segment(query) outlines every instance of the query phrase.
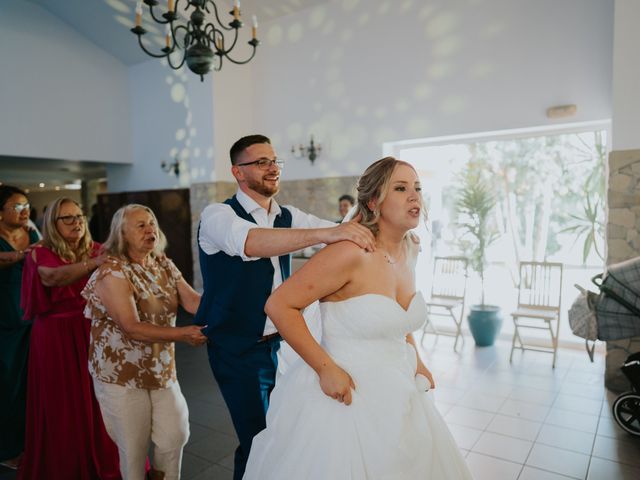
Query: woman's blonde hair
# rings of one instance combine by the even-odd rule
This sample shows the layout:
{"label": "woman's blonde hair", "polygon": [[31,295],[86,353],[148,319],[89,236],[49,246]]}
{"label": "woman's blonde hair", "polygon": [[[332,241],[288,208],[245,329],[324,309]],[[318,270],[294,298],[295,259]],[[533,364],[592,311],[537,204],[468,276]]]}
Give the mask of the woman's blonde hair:
{"label": "woman's blonde hair", "polygon": [[[368,228],[377,236],[378,231],[378,223],[380,216],[380,207],[388,192],[391,178],[395,168],[399,165],[405,165],[415,170],[413,166],[407,162],[389,156],[381,159],[370,165],[359,179],[356,186],[357,192],[357,209],[354,215],[363,214],[360,223]],[[376,205],[372,211],[369,207],[369,203],[373,200]],[[421,207],[423,204],[423,200],[420,194],[419,200]]]}
{"label": "woman's blonde hair", "polygon": [[158,235],[158,240],[155,247],[151,253],[154,256],[161,256],[165,251],[167,244],[166,237],[160,228],[156,217],[154,213],[149,207],[139,204],[129,204],[118,209],[115,213],[112,219],[109,235],[103,246],[104,251],[110,255],[122,258],[129,258],[127,253],[128,245],[124,237],[124,228],[127,216],[131,212],[135,210],[143,210],[150,214],[156,224]]}
{"label": "woman's blonde hair", "polygon": [[93,245],[93,241],[85,218],[84,221],[84,233],[79,242],[78,247],[74,250],[64,239],[59,232],[56,225],[61,206],[66,203],[71,203],[81,208],[79,204],[73,200],[67,197],[60,197],[52,203],[48,205],[43,220],[43,245],[49,248],[59,256],[68,261],[73,263],[88,259]]}

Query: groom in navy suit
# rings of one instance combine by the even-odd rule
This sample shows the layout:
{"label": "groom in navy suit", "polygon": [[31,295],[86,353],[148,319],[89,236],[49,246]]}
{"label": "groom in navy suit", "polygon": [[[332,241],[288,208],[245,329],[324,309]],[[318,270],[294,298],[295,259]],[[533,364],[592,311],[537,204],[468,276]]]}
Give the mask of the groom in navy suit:
{"label": "groom in navy suit", "polygon": [[205,332],[209,338],[208,354],[211,367],[231,415],[240,443],[235,453],[234,480],[241,480],[254,436],[266,427],[265,416],[271,391],[274,387],[280,338],[274,325],[263,311],[268,296],[290,275],[290,253],[314,245],[349,240],[368,250],[374,250],[374,237],[368,229],[354,222],[338,225],[305,213],[294,207],[280,207],[273,197],[278,193],[280,177],[284,162],[278,159],[269,139],[261,135],[251,135],[239,139],[230,149],[231,171],[238,184],[237,194],[222,203],[209,205],[202,213],[198,236],[200,265],[204,283],[204,292],[195,320],[196,324],[208,326]]}

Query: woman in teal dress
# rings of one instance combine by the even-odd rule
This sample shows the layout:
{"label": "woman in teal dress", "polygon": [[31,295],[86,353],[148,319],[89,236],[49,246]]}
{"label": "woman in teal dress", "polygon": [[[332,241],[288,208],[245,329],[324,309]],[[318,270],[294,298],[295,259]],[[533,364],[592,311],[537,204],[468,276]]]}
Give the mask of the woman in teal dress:
{"label": "woman in teal dress", "polygon": [[26,385],[30,324],[22,320],[22,311],[20,307],[22,270],[25,253],[38,239],[37,231],[28,228],[29,212],[29,204],[25,193],[18,188],[6,185],[0,185],[0,433],[0,464],[12,468],[17,467],[24,445]]}

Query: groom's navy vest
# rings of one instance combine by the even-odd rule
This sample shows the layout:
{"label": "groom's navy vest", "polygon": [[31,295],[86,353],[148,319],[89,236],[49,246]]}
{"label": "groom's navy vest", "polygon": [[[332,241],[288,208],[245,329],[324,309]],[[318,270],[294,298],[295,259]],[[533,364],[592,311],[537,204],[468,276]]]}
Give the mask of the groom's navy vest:
{"label": "groom's navy vest", "polygon": [[[235,353],[241,353],[251,348],[263,335],[266,318],[264,311],[265,302],[272,292],[274,268],[270,258],[264,258],[253,261],[243,261],[240,256],[230,256],[221,251],[212,255],[205,254],[198,242],[200,264],[203,281],[204,292],[194,321],[198,325],[208,325],[205,332],[213,346]],[[230,206],[238,216],[255,224],[255,219],[243,209],[234,195],[223,203]],[[291,228],[292,216],[289,210],[281,207],[281,214],[275,218],[274,228]],[[289,277],[291,268],[290,254],[279,256],[279,262],[283,280]],[[220,228],[229,228],[225,225]]]}

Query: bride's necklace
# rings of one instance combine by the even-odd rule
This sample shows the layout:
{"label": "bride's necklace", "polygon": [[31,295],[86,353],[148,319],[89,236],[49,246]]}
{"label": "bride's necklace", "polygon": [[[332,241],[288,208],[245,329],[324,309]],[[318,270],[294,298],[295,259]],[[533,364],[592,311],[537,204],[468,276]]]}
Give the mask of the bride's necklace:
{"label": "bride's necklace", "polygon": [[393,265],[397,264],[397,260],[393,259],[391,256],[384,252],[382,252],[384,257],[388,264]]}
{"label": "bride's necklace", "polygon": [[389,253],[382,249],[379,249],[381,252],[384,258],[388,264],[393,265],[397,264],[399,260],[399,258],[395,257],[397,258],[392,257]]}

